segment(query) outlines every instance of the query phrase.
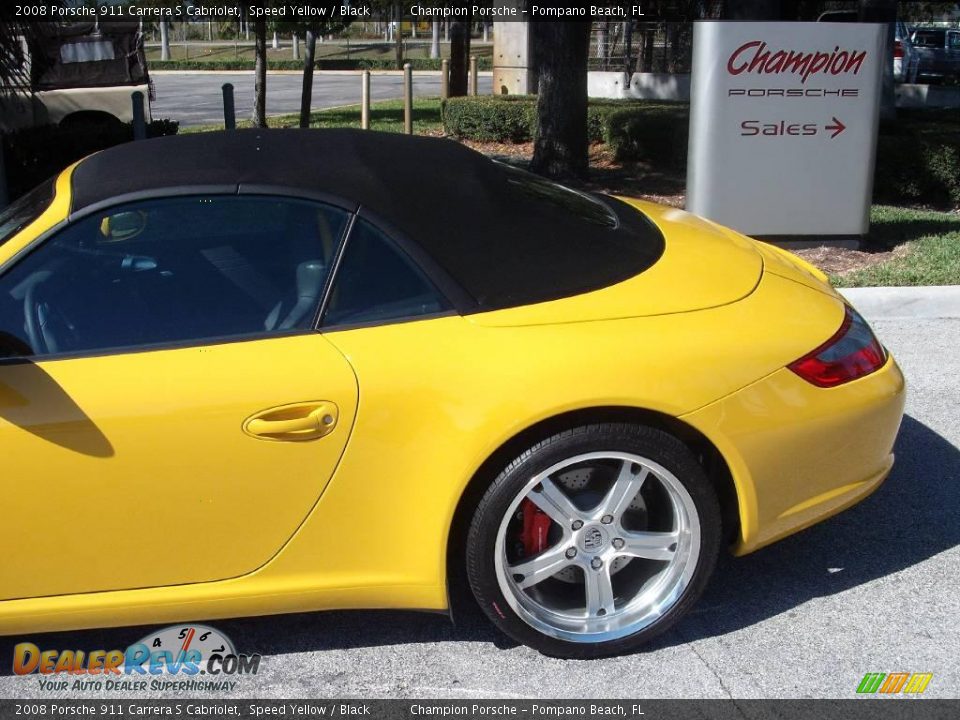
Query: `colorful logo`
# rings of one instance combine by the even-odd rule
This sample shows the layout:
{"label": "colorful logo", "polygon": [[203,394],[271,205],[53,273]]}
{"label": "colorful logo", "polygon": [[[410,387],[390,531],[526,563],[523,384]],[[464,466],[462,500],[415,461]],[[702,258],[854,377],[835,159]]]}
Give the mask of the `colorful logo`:
{"label": "colorful logo", "polygon": [[221,632],[206,625],[178,625],[168,627],[146,636],[124,649],[82,651],[70,649],[43,649],[27,641],[14,646],[13,674],[113,676],[202,675],[245,675],[258,673],[261,655],[238,655],[231,640]]}
{"label": "colorful logo", "polygon": [[866,673],[856,690],[857,694],[899,694],[897,693],[916,695],[924,692],[932,679],[933,673],[917,673],[898,672],[894,673]]}

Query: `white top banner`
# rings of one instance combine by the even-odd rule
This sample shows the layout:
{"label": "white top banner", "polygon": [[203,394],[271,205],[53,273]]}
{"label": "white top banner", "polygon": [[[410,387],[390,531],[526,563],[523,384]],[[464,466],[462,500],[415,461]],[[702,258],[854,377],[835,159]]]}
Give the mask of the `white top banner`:
{"label": "white top banner", "polygon": [[863,235],[868,231],[886,25],[874,24],[767,22],[700,22],[695,25],[691,94],[691,108],[686,209],[750,235]]}

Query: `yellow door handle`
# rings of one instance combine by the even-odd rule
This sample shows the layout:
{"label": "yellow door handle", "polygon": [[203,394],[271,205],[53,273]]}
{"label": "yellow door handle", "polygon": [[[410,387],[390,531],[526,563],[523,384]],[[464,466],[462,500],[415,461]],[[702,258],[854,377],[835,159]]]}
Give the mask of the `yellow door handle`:
{"label": "yellow door handle", "polygon": [[245,421],[243,428],[246,433],[259,439],[278,440],[312,440],[328,434],[335,428],[338,417],[336,405],[328,402],[313,402],[281,406],[258,413]]}

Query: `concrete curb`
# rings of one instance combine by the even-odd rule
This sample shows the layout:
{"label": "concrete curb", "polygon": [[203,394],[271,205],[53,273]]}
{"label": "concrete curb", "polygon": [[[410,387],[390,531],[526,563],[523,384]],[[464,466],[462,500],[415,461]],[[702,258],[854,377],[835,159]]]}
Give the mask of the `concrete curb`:
{"label": "concrete curb", "polygon": [[960,318],[960,285],[953,286],[844,288],[838,291],[847,299],[869,320],[906,319],[927,319]]}

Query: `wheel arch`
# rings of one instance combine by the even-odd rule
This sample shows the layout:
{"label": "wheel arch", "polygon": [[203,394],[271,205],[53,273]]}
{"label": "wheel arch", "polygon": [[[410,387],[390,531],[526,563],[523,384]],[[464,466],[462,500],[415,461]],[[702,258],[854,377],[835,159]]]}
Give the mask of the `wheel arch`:
{"label": "wheel arch", "polygon": [[502,469],[526,449],[561,431],[583,425],[602,423],[626,423],[649,426],[667,433],[684,443],[695,455],[714,486],[721,509],[724,539],[731,543],[739,536],[740,522],[740,506],[731,470],[726,460],[715,444],[700,431],[679,419],[664,413],[642,408],[622,406],[601,406],[570,411],[544,419],[520,431],[500,445],[475,471],[461,495],[456,507],[447,540],[446,557],[446,573],[449,611],[455,621],[472,603],[472,596],[460,561],[473,510],[486,490]]}
{"label": "wheel arch", "polygon": [[107,110],[97,109],[80,109],[72,111],[65,115],[59,120],[58,125],[66,128],[81,126],[85,127],[94,126],[99,126],[116,127],[123,124],[123,120],[113,113]]}

